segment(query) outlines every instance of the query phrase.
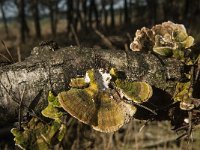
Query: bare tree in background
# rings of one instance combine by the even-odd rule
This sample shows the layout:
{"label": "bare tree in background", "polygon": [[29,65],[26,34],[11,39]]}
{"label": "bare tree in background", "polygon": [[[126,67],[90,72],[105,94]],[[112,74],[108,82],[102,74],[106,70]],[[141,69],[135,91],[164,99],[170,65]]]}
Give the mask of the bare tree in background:
{"label": "bare tree in background", "polygon": [[[189,7],[188,5],[189,9],[188,7],[190,14],[190,22],[193,23],[197,24],[197,22],[199,22],[200,7],[200,0],[197,0],[193,1],[189,1]],[[187,4],[186,2],[185,6]]]}
{"label": "bare tree in background", "polygon": [[26,20],[26,16],[25,9],[26,5],[25,4],[25,0],[15,0],[15,2],[18,8],[19,13],[18,15],[20,23],[20,40],[23,44],[25,41],[27,36],[28,38],[29,36],[29,31],[30,31]]}
{"label": "bare tree in background", "polygon": [[98,19],[99,16],[96,3],[95,4],[95,0],[90,0],[89,12],[88,16],[89,14],[89,23],[90,27],[92,27],[93,21],[93,14],[95,18],[96,27],[98,27],[99,23],[99,17]]}
{"label": "bare tree in background", "polygon": [[70,30],[71,23],[72,25],[74,21],[74,19],[73,14],[74,14],[73,10],[74,12],[74,6],[73,2],[75,1],[71,0],[66,0],[67,6],[67,32],[71,31]]}
{"label": "bare tree in background", "polygon": [[58,11],[58,3],[61,1],[59,0],[42,0],[41,3],[48,8],[49,12],[50,23],[51,27],[51,32],[53,36],[56,36],[57,31],[57,27],[58,17],[57,19]]}
{"label": "bare tree in background", "polygon": [[[107,26],[107,18],[105,6],[106,6],[106,0],[101,0],[101,21],[102,19],[105,26]],[[103,20],[103,19],[104,19],[105,20]]]}
{"label": "bare tree in background", "polygon": [[128,5],[127,0],[124,0],[124,23],[127,24],[130,22],[129,18]]}
{"label": "bare tree in background", "polygon": [[81,0],[81,4],[82,10],[81,15],[82,19],[83,23],[82,21],[83,24],[81,25],[85,28],[83,29],[87,29],[87,12],[88,14],[87,7],[87,0]]}
{"label": "bare tree in background", "polygon": [[[187,0],[181,0],[177,1],[171,0],[165,0],[161,1],[157,0],[39,0],[0,0],[0,6],[2,17],[2,22],[3,22],[6,35],[8,36],[9,32],[7,22],[6,13],[12,10],[15,14],[16,9],[13,9],[13,3],[15,3],[17,7],[18,11],[18,18],[20,26],[20,41],[24,42],[29,35],[29,29],[27,23],[28,20],[25,18],[32,16],[36,37],[39,38],[41,37],[41,32],[40,17],[44,17],[48,15],[50,19],[49,23],[51,28],[51,32],[54,37],[56,35],[57,31],[58,14],[63,16],[62,11],[63,11],[67,21],[67,31],[70,32],[72,25],[75,30],[81,29],[82,31],[88,29],[94,24],[97,28],[100,23],[100,17],[102,22],[102,27],[106,27],[108,26],[115,27],[119,21],[120,23],[117,25],[125,25],[130,23],[134,21],[135,24],[142,24],[146,23],[150,26],[158,22],[165,20],[165,21],[170,20],[176,22],[184,23],[186,25],[193,24],[198,26],[198,19],[200,12],[200,0],[191,1]],[[58,4],[61,2],[65,2],[67,4],[62,6],[62,9],[58,8]],[[120,8],[114,8],[114,6],[120,6]],[[12,5],[7,4],[9,3],[12,4]],[[101,14],[98,12],[101,11]],[[123,4],[120,2],[124,2]]]}
{"label": "bare tree in background", "polygon": [[83,21],[81,15],[80,4],[80,0],[76,0],[75,2],[77,2],[75,4],[76,8],[75,9],[75,13],[74,26],[75,32],[76,30],[77,32],[78,28],[79,21],[82,25],[83,23],[82,24]]}
{"label": "bare tree in background", "polygon": [[157,21],[157,2],[158,4],[157,0],[147,0],[148,10],[148,18],[150,25],[152,25],[156,23]]}
{"label": "bare tree in background", "polygon": [[48,3],[49,12],[50,10],[49,14],[51,27],[52,35],[55,36],[56,36],[57,28],[57,20],[58,22],[57,17],[58,5],[58,1],[56,0],[50,0],[49,5]]}
{"label": "bare tree in background", "polygon": [[183,14],[188,20],[189,15],[190,1],[191,0],[185,0],[185,4],[184,7],[185,5]]}
{"label": "bare tree in background", "polygon": [[9,32],[8,27],[7,20],[4,9],[5,0],[0,0],[0,6],[2,17],[3,22],[6,34],[7,39],[9,36]]}
{"label": "bare tree in background", "polygon": [[170,0],[165,0],[163,5],[164,15],[164,20],[171,20],[178,21],[180,16],[178,15],[180,15],[179,12],[181,8],[176,4],[179,4],[183,2],[183,0],[182,0],[178,3],[174,2],[176,1]]}
{"label": "bare tree in background", "polygon": [[110,3],[110,8],[111,22],[111,27],[114,27],[115,25],[115,20],[114,7],[114,0],[111,0]]}
{"label": "bare tree in background", "polygon": [[41,32],[40,21],[39,10],[38,6],[39,2],[38,0],[31,0],[31,6],[32,14],[34,22],[35,29],[36,35],[37,38],[41,38]]}

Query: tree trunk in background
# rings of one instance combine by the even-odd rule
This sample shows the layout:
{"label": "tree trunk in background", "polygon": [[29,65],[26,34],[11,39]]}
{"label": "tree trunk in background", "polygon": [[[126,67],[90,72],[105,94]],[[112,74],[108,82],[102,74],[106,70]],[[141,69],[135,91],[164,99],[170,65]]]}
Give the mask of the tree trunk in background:
{"label": "tree trunk in background", "polygon": [[7,22],[7,18],[6,18],[3,6],[3,1],[2,3],[1,1],[0,6],[2,17],[3,22],[6,34],[7,39],[9,36],[9,32]]}
{"label": "tree trunk in background", "polygon": [[124,0],[124,23],[127,24],[129,23],[129,19],[128,8],[127,0]]}
{"label": "tree trunk in background", "polygon": [[92,4],[94,1],[95,0],[90,0],[89,12],[88,17],[89,25],[91,29],[92,26]]}
{"label": "tree trunk in background", "polygon": [[32,14],[33,16],[35,29],[36,35],[37,38],[41,38],[41,31],[40,20],[39,13],[38,4],[38,0],[32,0]]}
{"label": "tree trunk in background", "polygon": [[98,14],[97,6],[96,5],[95,0],[90,0],[89,16],[89,23],[90,27],[92,27],[93,21],[93,14],[95,18],[96,27],[98,28],[99,23]]}
{"label": "tree trunk in background", "polygon": [[74,7],[73,8],[74,4],[73,6],[73,0],[67,0],[67,30],[68,34],[70,31],[70,27],[71,29],[70,25],[73,24],[73,19],[74,19],[73,15]]}
{"label": "tree trunk in background", "polygon": [[51,30],[53,36],[56,36],[57,28],[57,18],[58,4],[56,0],[54,4],[54,1],[50,1],[52,2],[49,4],[49,9],[50,13],[49,11],[50,18]]}
{"label": "tree trunk in background", "polygon": [[114,9],[113,4],[114,6],[114,0],[111,0],[110,3],[110,8],[111,22],[111,27],[114,27],[115,25],[115,20]]}
{"label": "tree trunk in background", "polygon": [[105,27],[108,27],[108,12],[109,11],[105,10],[105,16],[104,21]]}
{"label": "tree trunk in background", "polygon": [[54,11],[55,9],[54,13],[54,17],[55,29],[55,30],[57,34],[57,30],[58,18],[59,10],[58,6],[59,0],[57,0],[56,2],[55,0]]}
{"label": "tree trunk in background", "polygon": [[49,5],[49,12],[50,10],[49,14],[51,27],[51,31],[53,36],[57,35],[56,34],[55,25],[54,21],[55,17],[54,19],[54,13],[53,6],[51,5]]}
{"label": "tree trunk in background", "polygon": [[176,20],[177,12],[176,11],[178,10],[174,9],[174,7],[173,0],[165,0],[163,5],[164,15],[164,20],[172,20],[170,21]]}
{"label": "tree trunk in background", "polygon": [[121,26],[123,23],[123,8],[120,8],[119,12],[120,10],[119,15],[119,25]]}
{"label": "tree trunk in background", "polygon": [[101,17],[102,26],[103,24],[106,28],[107,24],[106,25],[107,21],[105,20],[106,16],[105,18],[106,14],[105,4],[106,6],[105,0],[101,0],[101,8],[102,6],[101,11],[101,15],[100,13]]}
{"label": "tree trunk in background", "polygon": [[200,7],[200,0],[197,0],[193,1],[189,1],[189,14],[188,21],[189,19],[188,24],[193,26],[194,27],[199,28],[199,21]]}
{"label": "tree trunk in background", "polygon": [[82,1],[81,6],[82,7],[81,16],[83,21],[83,25],[81,25],[85,28],[83,29],[87,29],[87,0],[82,0],[81,3]]}
{"label": "tree trunk in background", "polygon": [[195,2],[194,0],[194,5],[193,9],[194,7],[194,12],[193,16],[195,16],[195,19],[198,15],[199,17],[200,9],[200,0],[196,0]]}
{"label": "tree trunk in background", "polygon": [[81,22],[83,22],[81,17],[80,8],[80,0],[76,0],[76,4],[75,2],[76,9],[75,7],[76,11],[76,13],[74,23],[74,28],[77,33],[78,27],[79,20],[82,25],[83,23]]}
{"label": "tree trunk in background", "polygon": [[19,0],[18,3],[19,1],[18,5],[19,9],[19,13],[20,27],[20,40],[23,44],[24,43],[26,39],[26,35],[29,36],[29,29],[26,21],[25,8],[25,1],[23,0]]}
{"label": "tree trunk in background", "polygon": [[97,6],[95,2],[94,5],[94,10],[95,20],[96,26],[98,29],[99,25],[99,16]]}
{"label": "tree trunk in background", "polygon": [[131,0],[129,0],[129,23],[132,23],[132,17],[133,13],[134,9],[133,11],[133,6],[134,2]]}
{"label": "tree trunk in background", "polygon": [[[157,0],[147,0],[148,8],[148,15],[149,13],[148,17],[149,21],[148,21],[150,24],[151,25],[155,24],[157,21]],[[169,12],[169,8],[167,8],[168,10]]]}
{"label": "tree trunk in background", "polygon": [[189,10],[190,4],[190,0],[185,0],[185,5],[184,3],[185,8],[184,6],[184,12],[183,16],[187,17],[188,19],[189,15]]}

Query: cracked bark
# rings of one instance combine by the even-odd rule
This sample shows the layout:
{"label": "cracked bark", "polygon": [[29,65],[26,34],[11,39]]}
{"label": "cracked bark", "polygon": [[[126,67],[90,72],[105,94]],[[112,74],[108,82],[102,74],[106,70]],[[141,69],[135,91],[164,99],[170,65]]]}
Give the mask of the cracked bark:
{"label": "cracked bark", "polygon": [[19,101],[21,96],[23,105],[28,107],[35,98],[40,100],[35,109],[37,113],[46,105],[47,101],[46,101],[49,89],[57,93],[67,89],[70,78],[80,75],[84,75],[85,71],[91,68],[107,68],[114,67],[125,72],[128,78],[135,81],[145,81],[152,85],[156,90],[158,94],[154,93],[154,99],[158,99],[159,103],[163,103],[163,95],[159,93],[165,93],[171,97],[175,87],[175,82],[166,79],[169,77],[172,79],[180,77],[180,62],[174,59],[164,59],[162,63],[155,55],[133,52],[126,52],[122,50],[112,50],[87,48],[71,47],[62,48],[55,51],[54,52],[50,46],[41,46],[33,48],[31,56],[22,62],[9,65],[0,68],[0,121],[0,126],[7,124],[9,122],[14,122],[16,119],[18,114],[19,104],[14,101]]}

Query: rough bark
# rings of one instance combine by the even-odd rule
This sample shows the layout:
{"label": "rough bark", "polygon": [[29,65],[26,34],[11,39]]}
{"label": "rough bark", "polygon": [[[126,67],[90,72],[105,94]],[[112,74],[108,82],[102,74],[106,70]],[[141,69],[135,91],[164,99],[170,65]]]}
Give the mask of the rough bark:
{"label": "rough bark", "polygon": [[[179,64],[176,60],[170,59],[164,60],[165,66],[157,57],[152,54],[148,54],[133,52],[126,52],[122,50],[109,50],[85,48],[71,47],[62,48],[52,52],[53,47],[47,46],[40,46],[34,48],[32,51],[31,56],[22,62],[17,63],[5,66],[0,68],[0,126],[14,121],[18,114],[19,104],[14,101],[20,101],[20,97],[23,97],[22,106],[29,106],[31,102],[36,98],[40,100],[35,109],[36,112],[44,108],[49,90],[52,90],[56,93],[67,89],[70,78],[75,77],[78,75],[82,75],[90,68],[102,68],[116,67],[117,69],[125,71],[128,78],[135,81],[145,81],[152,85],[156,89],[158,89],[158,95],[166,94],[170,96],[174,90],[175,82],[167,80],[168,76],[171,78],[175,78],[180,76],[180,68]],[[154,99],[158,97],[159,103],[163,103],[163,95],[161,100],[159,96],[155,93]],[[23,90],[25,91],[23,95]]]}

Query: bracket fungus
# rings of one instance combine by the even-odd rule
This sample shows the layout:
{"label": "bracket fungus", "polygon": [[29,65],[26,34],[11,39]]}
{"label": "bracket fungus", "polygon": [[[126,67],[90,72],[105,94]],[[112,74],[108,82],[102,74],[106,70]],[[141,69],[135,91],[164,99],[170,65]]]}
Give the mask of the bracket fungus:
{"label": "bracket fungus", "polygon": [[48,124],[40,118],[38,117],[34,117],[28,122],[26,122],[22,123],[22,129],[14,128],[12,128],[11,133],[15,136],[14,140],[16,145],[17,145],[22,149],[50,149],[52,144],[53,143],[57,143],[62,141],[65,135],[66,131],[66,126],[62,121],[61,119],[64,114],[61,110],[60,112],[58,108],[60,105],[57,100],[57,97],[54,96],[52,92],[49,92],[48,99],[48,106],[41,112],[43,116],[53,119],[54,120],[49,123]]}
{"label": "bracket fungus", "polygon": [[[190,110],[194,108],[195,107],[193,103],[194,98],[192,97],[193,89],[193,83],[196,82],[193,77],[193,75],[197,81],[200,68],[199,60],[200,62],[200,56],[199,49],[195,50],[194,38],[193,37],[188,35],[184,25],[180,24],[176,24],[170,21],[153,26],[151,29],[144,27],[140,30],[136,31],[134,40],[130,45],[130,49],[133,51],[149,51],[154,53],[160,56],[164,56],[163,59],[170,57],[180,60],[180,62],[190,70],[189,72],[187,71],[183,71],[183,75],[186,79],[186,81],[181,81],[182,79],[178,80],[176,86],[176,90],[175,90],[173,98],[175,102],[179,101],[180,103],[180,108],[184,110]],[[193,70],[197,70],[195,75]]]}
{"label": "bracket fungus", "polygon": [[[109,71],[104,69],[91,69],[87,71],[84,77],[78,77],[72,78],[69,85],[70,89],[62,92],[55,96],[50,91],[48,98],[48,106],[41,112],[44,117],[50,118],[50,122],[45,122],[39,117],[34,117],[28,122],[22,124],[22,131],[14,127],[11,131],[15,137],[14,139],[16,144],[23,149],[34,149],[39,147],[41,149],[49,149],[54,141],[62,141],[66,132],[67,125],[64,123],[63,119],[66,115],[65,111],[75,118],[84,123],[89,125],[94,129],[101,132],[112,132],[116,131],[132,119],[136,112],[141,112],[137,106],[145,107],[149,112],[155,113],[143,104],[151,98],[153,94],[152,86],[145,82],[131,81],[126,78],[125,73],[112,67]],[[184,80],[172,80],[177,83],[176,88],[173,94],[174,103],[179,102],[178,114],[180,109],[185,110],[179,112],[188,112],[188,116],[193,112],[197,116],[199,112],[200,100],[195,101],[193,97],[194,90],[193,88],[195,84],[199,84],[200,60],[200,56],[199,45],[194,44],[194,38],[188,35],[184,26],[180,24],[176,24],[169,21],[155,26],[150,29],[144,27],[136,32],[134,40],[130,45],[131,51],[149,51],[155,53],[163,59],[171,58],[180,60],[179,62],[187,69],[182,72]],[[194,122],[199,123],[199,117],[195,120],[190,118],[188,132],[190,135],[192,127],[191,123]],[[175,115],[170,118],[175,122],[180,115]],[[169,112],[169,118],[171,113],[176,112],[172,108]],[[156,110],[157,113],[160,110]],[[180,127],[184,130],[185,128]]]}
{"label": "bracket fungus", "polygon": [[174,95],[174,100],[176,101],[180,101],[180,108],[183,110],[190,110],[194,108],[194,104],[192,102],[192,97],[191,99],[192,93],[193,91],[191,87],[191,83],[190,82],[182,83],[178,82],[180,83],[177,83],[176,88]]}
{"label": "bracket fungus", "polygon": [[[103,132],[113,132],[117,130],[130,120],[137,110],[135,106],[131,103],[126,103],[124,98],[127,98],[129,100],[142,103],[150,98],[152,94],[152,90],[151,86],[144,82],[129,82],[125,80],[121,80],[116,77],[116,79],[113,75],[102,69],[92,69],[87,71],[85,77],[82,79],[85,79],[85,82],[89,83],[87,87],[83,87],[82,84],[77,83],[84,81],[79,78],[74,78],[71,82],[76,83],[77,87],[73,86],[70,90],[62,92],[58,94],[58,100],[60,103],[61,107],[75,118],[84,123],[92,126],[95,130]],[[72,83],[69,84],[72,85]]]}
{"label": "bracket fungus", "polygon": [[55,120],[49,124],[43,122],[37,118],[33,117],[28,123],[24,123],[22,126],[22,130],[16,129],[18,128],[13,128],[11,131],[11,133],[15,136],[14,140],[16,145],[25,150],[26,149],[42,149],[40,150],[47,149],[51,149],[51,146],[53,142],[61,142],[66,132],[66,127],[65,125],[60,123]]}
{"label": "bracket fungus", "polygon": [[134,51],[143,51],[147,50],[148,51],[152,51],[162,56],[165,56],[170,57],[168,56],[180,57],[183,55],[184,51],[187,51],[187,48],[191,47],[194,43],[194,39],[192,36],[188,36],[188,35],[184,26],[185,25],[180,24],[176,24],[170,21],[157,25],[153,26],[151,29],[144,27],[140,30],[137,30],[135,36],[134,40],[130,45],[130,49]]}

